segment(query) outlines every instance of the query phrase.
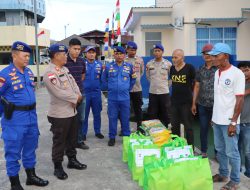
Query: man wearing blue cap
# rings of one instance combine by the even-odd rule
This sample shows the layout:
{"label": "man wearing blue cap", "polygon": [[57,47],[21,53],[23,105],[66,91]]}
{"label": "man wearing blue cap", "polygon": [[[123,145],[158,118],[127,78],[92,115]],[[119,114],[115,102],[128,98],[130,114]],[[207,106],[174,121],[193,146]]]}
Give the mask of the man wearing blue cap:
{"label": "man wearing blue cap", "polygon": [[128,43],[127,41],[127,46],[126,50],[127,52],[127,56],[125,60],[125,62],[132,63],[135,72],[137,76],[135,85],[134,86],[130,92],[130,97],[131,101],[134,111],[135,117],[137,124],[137,130],[139,130],[140,125],[141,127],[142,119],[142,110],[141,106],[143,105],[142,96],[141,78],[144,73],[144,63],[142,58],[137,56],[136,53],[137,49],[137,45],[135,42],[131,41],[129,41]]}
{"label": "man wearing blue cap", "polygon": [[35,172],[36,158],[35,150],[37,149],[38,145],[39,130],[38,127],[36,109],[36,100],[34,91],[35,89],[34,76],[31,70],[26,66],[29,64],[31,49],[28,45],[19,41],[15,41],[12,46],[12,54],[13,62],[0,72],[0,87],[1,101],[4,111],[1,122],[2,128],[2,136],[4,144],[7,174],[9,177],[11,184],[11,190],[23,190],[19,180],[19,175],[18,175],[20,168],[19,160],[21,159],[27,175],[26,185],[46,186],[49,182],[38,177],[37,177]]}
{"label": "man wearing blue cap", "polygon": [[133,65],[124,61],[125,57],[125,53],[126,53],[124,48],[119,46],[114,48],[114,55],[115,61],[107,64],[105,70],[103,71],[102,78],[103,87],[108,90],[108,106],[109,128],[109,139],[108,146],[115,146],[115,139],[117,132],[117,122],[119,117],[121,122],[122,134],[124,136],[129,136],[130,134],[129,122],[130,112],[130,98],[129,93],[135,83],[136,79],[136,74],[133,70]]}
{"label": "man wearing blue cap", "polygon": [[219,174],[213,175],[213,182],[227,182],[229,173],[228,164],[230,162],[231,168],[230,181],[221,188],[222,190],[233,189],[237,189],[237,187],[240,182],[240,155],[238,149],[238,143],[240,128],[239,129],[240,120],[239,116],[241,112],[244,100],[245,86],[245,77],[242,71],[230,64],[229,60],[231,53],[232,55],[231,49],[228,44],[222,43],[218,43],[214,45],[212,50],[208,53],[214,57],[214,63],[218,66],[218,70],[215,72],[214,89],[214,101],[212,121],[213,122],[214,138],[215,148],[217,152],[216,156],[219,163]]}
{"label": "man wearing blue cap", "polygon": [[99,61],[95,60],[96,56],[96,51],[95,47],[91,46],[88,46],[85,51],[86,55],[86,73],[85,78],[83,81],[84,90],[86,98],[85,121],[84,119],[83,128],[83,134],[86,140],[86,137],[88,129],[88,120],[90,109],[91,107],[93,114],[94,118],[93,120],[95,135],[97,138],[101,139],[105,138],[101,132],[101,113],[102,109],[101,88],[101,83],[102,65]]}
{"label": "man wearing blue cap", "polygon": [[59,44],[55,44],[50,46],[49,51],[49,55],[51,59],[51,63],[46,70],[44,74],[44,79],[45,85],[50,95],[50,104],[48,114],[48,120],[51,124],[51,130],[53,134],[52,159],[54,166],[54,174],[57,178],[62,180],[67,179],[68,176],[63,169],[62,164],[64,154],[66,154],[68,158],[68,163],[67,167],[70,169],[75,169],[82,170],[87,168],[86,164],[82,164],[77,160],[76,155],[77,135],[79,126],[76,106],[82,102],[82,96],[78,86],[73,77],[65,66],[67,59],[67,48],[63,45]]}
{"label": "man wearing blue cap", "polygon": [[146,66],[146,75],[148,80],[150,84],[149,93],[149,103],[148,112],[150,119],[160,119],[160,120],[167,128],[170,121],[169,115],[170,111],[170,105],[169,86],[168,81],[169,83],[169,75],[170,69],[172,64],[168,60],[163,58],[164,47],[160,44],[155,44],[153,48],[153,53],[155,58],[149,61]]}
{"label": "man wearing blue cap", "polygon": [[85,114],[85,105],[86,101],[85,98],[85,94],[82,81],[84,80],[86,71],[86,67],[84,59],[80,56],[81,50],[81,42],[80,40],[76,38],[72,38],[69,42],[69,47],[67,59],[67,63],[65,65],[69,70],[71,75],[73,76],[82,94],[83,99],[81,103],[77,106],[77,116],[79,125],[78,134],[78,139],[77,148],[84,149],[89,149],[89,147],[83,142],[86,140],[83,133],[83,125]]}

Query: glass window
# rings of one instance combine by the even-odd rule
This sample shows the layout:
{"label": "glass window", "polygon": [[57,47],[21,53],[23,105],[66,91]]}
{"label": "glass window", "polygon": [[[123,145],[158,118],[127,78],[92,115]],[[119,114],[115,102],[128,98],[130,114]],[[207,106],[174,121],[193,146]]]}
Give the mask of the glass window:
{"label": "glass window", "polygon": [[153,56],[153,52],[152,51],[153,45],[157,43],[161,43],[161,32],[146,32],[145,35],[145,44],[146,56]]}
{"label": "glass window", "polygon": [[6,19],[5,12],[0,12],[0,22],[6,22]]}
{"label": "glass window", "polygon": [[226,43],[231,47],[233,54],[236,54],[236,48],[237,40],[236,42],[237,32],[237,28],[233,27],[228,27],[222,28],[197,28],[196,32],[197,44],[197,55],[200,55],[202,48],[206,43],[209,43],[214,44],[222,42],[222,43]]}

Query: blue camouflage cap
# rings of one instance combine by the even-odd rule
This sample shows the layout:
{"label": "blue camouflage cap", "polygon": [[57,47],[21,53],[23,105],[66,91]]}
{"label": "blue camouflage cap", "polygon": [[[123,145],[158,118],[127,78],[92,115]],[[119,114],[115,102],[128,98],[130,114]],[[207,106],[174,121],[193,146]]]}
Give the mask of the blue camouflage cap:
{"label": "blue camouflage cap", "polygon": [[136,43],[132,41],[128,41],[127,44],[127,48],[135,49],[136,51],[137,47],[137,44]]}
{"label": "blue camouflage cap", "polygon": [[116,46],[115,48],[114,46],[114,52],[120,52],[124,54],[126,53],[126,52],[124,48],[120,46]]}
{"label": "blue camouflage cap", "polygon": [[65,45],[61,44],[54,44],[49,47],[49,52],[54,52],[55,53],[59,52],[63,52],[67,53],[68,51],[67,47]]}
{"label": "blue camouflage cap", "polygon": [[14,42],[12,46],[12,50],[20,51],[25,52],[31,53],[32,51],[31,47],[25,43],[20,41],[15,41],[17,42]]}
{"label": "blue camouflage cap", "polygon": [[95,51],[96,53],[96,48],[93,46],[87,46],[86,50],[85,48],[85,53],[91,50]]}
{"label": "blue camouflage cap", "polygon": [[232,51],[229,45],[224,43],[216,43],[211,51],[208,52],[209,55],[217,55],[223,53],[231,55],[232,53]]}
{"label": "blue camouflage cap", "polygon": [[164,47],[160,44],[155,44],[153,47],[153,49],[162,49],[160,50],[164,51]]}

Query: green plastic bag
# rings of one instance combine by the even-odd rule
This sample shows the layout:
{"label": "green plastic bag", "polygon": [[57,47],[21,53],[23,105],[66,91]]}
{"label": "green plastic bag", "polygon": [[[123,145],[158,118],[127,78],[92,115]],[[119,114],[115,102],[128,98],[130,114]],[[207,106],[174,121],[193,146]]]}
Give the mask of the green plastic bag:
{"label": "green plastic bag", "polygon": [[158,158],[162,157],[161,156],[161,151],[157,145],[151,144],[147,145],[143,144],[139,145],[135,145],[133,149],[133,155],[132,153],[133,159],[131,160],[133,160],[131,169],[132,175],[132,179],[135,180],[139,180],[140,176],[143,174],[144,168],[143,164],[144,158],[144,156],[146,156],[154,155]]}
{"label": "green plastic bag", "polygon": [[128,151],[129,143],[131,140],[135,140],[136,141],[140,139],[149,139],[149,137],[147,137],[137,132],[135,133],[133,133],[129,136],[124,136],[123,139],[123,145],[122,158],[123,162],[128,162]]}
{"label": "green plastic bag", "polygon": [[213,190],[213,185],[211,171],[208,159],[194,158],[189,159],[184,157],[185,161],[178,161],[178,160],[173,163],[166,166],[155,168],[150,169],[147,175],[147,190],[178,190]]}

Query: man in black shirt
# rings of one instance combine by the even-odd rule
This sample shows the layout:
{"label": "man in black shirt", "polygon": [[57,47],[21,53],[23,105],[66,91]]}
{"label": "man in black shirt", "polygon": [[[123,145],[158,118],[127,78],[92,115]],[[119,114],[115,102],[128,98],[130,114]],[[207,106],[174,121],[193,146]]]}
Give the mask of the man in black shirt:
{"label": "man in black shirt", "polygon": [[193,84],[195,76],[195,70],[193,66],[184,62],[184,51],[180,49],[176,49],[173,53],[172,57],[173,65],[170,70],[170,77],[172,81],[172,90],[171,103],[172,109],[171,107],[172,113],[171,117],[172,133],[175,134],[180,135],[180,123],[184,124],[185,131],[186,137],[188,144],[193,145],[194,140],[193,136],[192,121],[191,105],[192,107],[192,94]]}

